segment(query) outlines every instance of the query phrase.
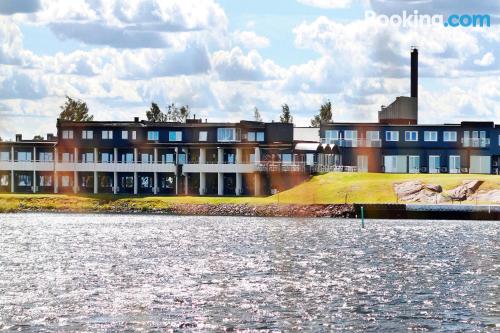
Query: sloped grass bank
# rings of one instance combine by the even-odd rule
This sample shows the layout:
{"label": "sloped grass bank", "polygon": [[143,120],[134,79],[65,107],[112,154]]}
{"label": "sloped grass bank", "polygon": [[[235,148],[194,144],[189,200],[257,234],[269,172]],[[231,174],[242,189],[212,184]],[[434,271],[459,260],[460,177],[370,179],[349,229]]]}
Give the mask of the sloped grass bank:
{"label": "sloped grass bank", "polygon": [[476,179],[483,182],[478,190],[487,190],[500,189],[500,176],[494,175],[406,174],[356,173],[328,173],[314,176],[309,180],[291,189],[269,197],[215,197],[181,196],[162,197],[150,196],[141,196],[83,195],[25,194],[0,194],[0,212],[38,211],[95,212],[154,212],[171,211],[175,213],[183,204],[192,206],[203,205],[205,210],[211,207],[220,211],[221,205],[227,205],[228,209],[242,205],[260,206],[303,205],[320,205],[362,203],[397,203],[397,198],[393,189],[393,183],[414,180],[418,180],[430,184],[440,184],[445,191],[460,185],[463,180]]}

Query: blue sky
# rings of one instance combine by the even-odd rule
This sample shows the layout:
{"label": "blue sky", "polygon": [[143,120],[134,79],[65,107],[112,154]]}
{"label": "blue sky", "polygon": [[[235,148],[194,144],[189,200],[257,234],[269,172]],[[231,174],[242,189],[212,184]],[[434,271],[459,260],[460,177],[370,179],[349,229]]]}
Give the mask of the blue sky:
{"label": "blue sky", "polygon": [[[213,121],[251,119],[254,107],[258,107],[266,121],[278,120],[282,103],[289,103],[296,125],[307,126],[323,101],[330,99],[334,106],[334,121],[375,121],[380,106],[389,103],[397,96],[409,94],[409,46],[418,45],[420,52],[419,111],[423,123],[447,123],[465,120],[488,120],[500,122],[500,30],[497,23],[500,11],[500,4],[489,2],[442,0],[438,1],[370,0],[279,0],[272,1],[214,0],[71,0],[1,0],[0,7],[0,137],[8,139],[21,132],[28,137],[55,131],[55,120],[66,95],[85,100],[97,120],[124,120],[143,115],[152,101],[164,108],[169,103],[188,104],[194,114]],[[479,13],[491,15],[493,24],[490,28],[445,28],[441,26],[399,27],[364,18],[366,11],[374,11],[379,15],[401,14],[403,10],[430,14]]]}

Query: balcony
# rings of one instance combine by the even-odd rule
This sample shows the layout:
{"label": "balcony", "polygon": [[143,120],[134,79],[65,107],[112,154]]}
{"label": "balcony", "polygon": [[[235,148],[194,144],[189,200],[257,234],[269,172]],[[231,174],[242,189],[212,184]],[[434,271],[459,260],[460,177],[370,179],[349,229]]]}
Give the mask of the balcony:
{"label": "balcony", "polygon": [[256,170],[262,172],[305,172],[306,168],[306,164],[303,162],[261,162],[256,164]]}
{"label": "balcony", "polygon": [[28,171],[54,171],[54,162],[50,161],[0,161],[0,170]]}
{"label": "balcony", "polygon": [[256,171],[256,165],[252,163],[241,163],[231,164],[225,163],[221,164],[215,163],[209,163],[201,164],[198,163],[194,164],[184,164],[182,170],[185,173],[197,173],[201,172],[206,173],[252,173]]}
{"label": "balcony", "polygon": [[462,138],[462,141],[463,147],[482,148],[488,148],[490,145],[490,139],[488,138]]}
{"label": "balcony", "polygon": [[338,139],[322,138],[321,141],[322,144],[334,144],[340,147],[373,147],[377,148],[382,146],[381,142],[383,142],[379,139],[377,140],[367,139],[355,139],[351,140],[345,139]]}
{"label": "balcony", "polygon": [[55,171],[66,171],[89,172],[163,172],[176,173],[176,165],[171,163],[167,164],[159,163],[84,163],[63,162],[55,164]]}

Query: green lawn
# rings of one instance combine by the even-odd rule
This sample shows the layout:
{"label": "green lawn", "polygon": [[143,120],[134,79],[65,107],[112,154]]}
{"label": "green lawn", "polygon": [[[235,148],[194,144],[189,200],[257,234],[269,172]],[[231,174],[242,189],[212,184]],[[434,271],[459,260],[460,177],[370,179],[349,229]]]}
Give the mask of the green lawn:
{"label": "green lawn", "polygon": [[347,203],[397,203],[396,197],[392,188],[393,183],[410,180],[420,180],[426,183],[439,184],[446,190],[456,187],[465,179],[478,179],[484,181],[480,189],[500,189],[500,176],[492,175],[406,174],[360,173],[328,173],[312,177],[311,179],[291,189],[269,197],[210,197],[188,196],[173,196],[165,197],[149,196],[145,197],[101,195],[86,195],[22,194],[0,194],[0,212],[15,211],[19,209],[59,210],[78,211],[110,211],[119,208],[132,207],[139,210],[148,210],[165,208],[173,204],[212,204],[231,203],[268,204],[273,203],[314,204],[344,203],[347,199]]}

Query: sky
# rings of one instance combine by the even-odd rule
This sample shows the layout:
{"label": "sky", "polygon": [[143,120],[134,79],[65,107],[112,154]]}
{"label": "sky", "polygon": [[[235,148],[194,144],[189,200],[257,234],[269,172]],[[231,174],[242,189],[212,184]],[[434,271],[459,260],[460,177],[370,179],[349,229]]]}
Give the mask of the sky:
{"label": "sky", "polygon": [[[419,122],[424,123],[457,123],[465,120],[500,121],[500,30],[499,25],[500,1],[413,0],[181,0],[0,0],[0,137],[11,140],[17,132],[27,137],[55,132],[56,120],[66,96],[84,100],[96,120],[132,120],[136,115],[143,118],[152,101],[165,110],[168,104],[189,105],[192,114],[210,121],[236,121],[253,118],[253,111],[256,106],[265,121],[278,121],[282,103],[289,104],[296,126],[307,126],[324,101],[332,100],[334,121],[376,121],[380,106],[389,104],[397,96],[408,96],[410,88],[410,46],[419,47]],[[454,28],[441,26],[399,27],[365,17],[366,10],[382,15],[401,15],[403,10],[425,14],[489,14],[492,19],[492,26]]]}

